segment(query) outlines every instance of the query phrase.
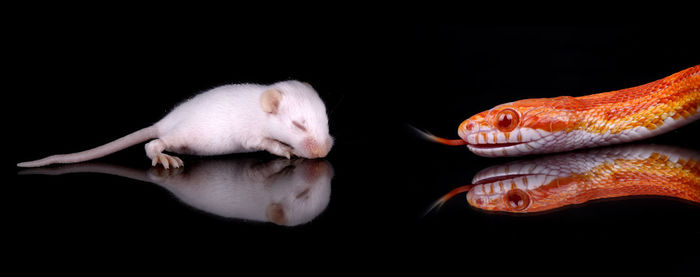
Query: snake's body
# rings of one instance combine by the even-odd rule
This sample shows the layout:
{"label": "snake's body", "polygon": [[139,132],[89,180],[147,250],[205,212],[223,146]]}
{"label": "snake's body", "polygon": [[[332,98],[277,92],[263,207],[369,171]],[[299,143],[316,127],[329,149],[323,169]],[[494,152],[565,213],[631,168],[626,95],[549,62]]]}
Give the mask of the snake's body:
{"label": "snake's body", "polygon": [[700,64],[659,80],[636,87],[578,97],[563,96],[551,98],[527,99],[503,104],[475,115],[464,121],[457,130],[462,140],[446,140],[432,136],[428,136],[435,141],[453,145],[458,144],[466,144],[472,152],[482,156],[492,157],[499,156],[517,156],[530,154],[559,152],[582,148],[613,144],[648,138],[674,129],[700,118]]}
{"label": "snake's body", "polygon": [[[467,200],[472,206],[486,210],[523,213],[528,212],[540,212],[597,199],[641,195],[652,195],[672,197],[700,203],[700,154],[689,150],[671,147],[650,145],[633,145],[620,147],[589,150],[585,152],[570,153],[545,157],[533,160],[513,162],[499,166],[490,167],[477,173],[473,180],[474,185],[468,186]],[[440,201],[444,203],[453,193]]]}

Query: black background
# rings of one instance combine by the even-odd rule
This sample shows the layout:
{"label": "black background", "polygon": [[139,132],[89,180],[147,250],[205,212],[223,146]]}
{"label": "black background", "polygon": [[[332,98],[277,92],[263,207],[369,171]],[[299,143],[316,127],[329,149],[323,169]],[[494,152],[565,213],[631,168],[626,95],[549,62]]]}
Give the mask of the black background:
{"label": "black background", "polygon": [[[21,246],[12,249],[17,257],[62,256],[63,249],[75,249],[89,256],[123,250],[133,253],[158,256],[163,249],[183,255],[217,250],[232,255],[244,253],[265,259],[297,257],[300,250],[333,259],[345,255],[383,265],[390,256],[415,260],[442,258],[459,259],[476,256],[497,259],[535,257],[540,253],[592,253],[613,259],[619,251],[650,260],[670,261],[672,256],[698,250],[700,206],[668,199],[648,198],[597,202],[545,214],[521,216],[486,213],[470,208],[463,197],[453,198],[440,212],[421,217],[431,203],[454,187],[467,184],[478,170],[512,160],[477,157],[464,148],[435,145],[419,139],[405,126],[409,124],[445,137],[456,138],[456,126],[467,117],[498,104],[524,98],[585,95],[648,83],[700,63],[696,26],[623,25],[509,25],[411,24],[388,21],[342,21],[323,18],[300,24],[292,19],[269,21],[202,21],[202,17],[182,15],[155,19],[117,15],[35,17],[15,21],[7,53],[11,72],[7,77],[16,97],[8,102],[6,122],[12,125],[10,155],[5,167],[13,169],[15,163],[55,153],[72,152],[99,145],[157,121],[177,103],[198,92],[229,83],[268,83],[293,78],[312,83],[326,103],[335,145],[328,158],[335,170],[330,203],[321,215],[308,224],[292,228],[216,217],[185,206],[163,189],[151,184],[108,175],[18,176],[10,169],[10,182],[4,187],[7,239]],[[700,151],[698,122],[647,141]],[[110,162],[148,168],[149,162],[140,146],[131,148],[103,159]],[[444,267],[463,267],[458,264],[437,263]]]}

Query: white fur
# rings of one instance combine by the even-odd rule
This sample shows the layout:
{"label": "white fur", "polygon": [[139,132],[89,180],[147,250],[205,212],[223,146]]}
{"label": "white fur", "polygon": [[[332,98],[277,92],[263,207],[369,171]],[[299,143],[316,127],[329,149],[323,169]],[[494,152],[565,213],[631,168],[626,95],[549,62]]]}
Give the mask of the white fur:
{"label": "white fur", "polygon": [[[286,81],[267,86],[248,84],[222,86],[200,94],[180,105],[164,118],[154,125],[158,130],[159,138],[167,145],[166,150],[178,153],[182,152],[200,155],[214,155],[265,150],[280,155],[266,145],[266,138],[281,141],[293,147],[292,154],[309,158],[314,158],[304,150],[303,139],[311,138],[320,143],[332,141],[328,129],[328,121],[324,104],[313,89],[308,85],[295,81]],[[283,94],[277,114],[270,114],[263,111],[260,104],[261,94],[270,89],[277,89]],[[292,121],[305,122],[306,132],[295,127]]]}
{"label": "white fur", "polygon": [[[260,139],[268,137],[282,141],[297,149],[297,155],[301,155],[302,141],[306,135],[323,142],[330,139],[328,131],[328,121],[324,104],[312,88],[297,81],[286,81],[267,86],[248,84],[222,86],[200,94],[176,107],[171,113],[155,124],[160,138],[171,147],[166,149],[176,153],[179,146],[187,146],[193,154],[204,155],[213,155],[264,150]],[[278,114],[268,114],[262,111],[259,102],[262,93],[271,88],[279,89],[283,95]],[[306,121],[308,135],[298,131],[293,125],[293,120]]]}
{"label": "white fur", "polygon": [[[155,124],[100,147],[73,154],[56,155],[35,161],[21,163],[17,166],[34,167],[57,163],[72,163],[98,158],[152,138],[157,138],[146,144],[147,156],[153,160],[153,164],[162,163],[167,169],[169,164],[178,167],[182,165],[181,160],[162,153],[164,151],[186,154],[203,155],[215,155],[265,150],[275,155],[288,157],[292,155],[308,158],[325,157],[332,147],[333,140],[329,133],[325,105],[311,85],[296,81],[283,81],[268,86],[251,84],[227,85],[215,88],[200,94],[184,102]],[[262,111],[261,96],[267,90],[276,90],[280,92],[279,105],[274,113]],[[303,125],[304,131],[295,125]]]}

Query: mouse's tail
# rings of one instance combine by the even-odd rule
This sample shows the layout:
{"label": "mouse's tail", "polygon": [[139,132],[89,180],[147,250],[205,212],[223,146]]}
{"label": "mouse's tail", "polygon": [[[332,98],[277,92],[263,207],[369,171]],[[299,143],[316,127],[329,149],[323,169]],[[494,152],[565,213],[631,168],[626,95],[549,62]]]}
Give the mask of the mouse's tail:
{"label": "mouse's tail", "polygon": [[18,163],[17,167],[36,167],[59,163],[75,163],[99,158],[148,140],[157,137],[157,130],[155,126],[150,126],[137,131],[111,142],[101,146],[80,152],[68,154],[62,154],[54,155],[38,160]]}

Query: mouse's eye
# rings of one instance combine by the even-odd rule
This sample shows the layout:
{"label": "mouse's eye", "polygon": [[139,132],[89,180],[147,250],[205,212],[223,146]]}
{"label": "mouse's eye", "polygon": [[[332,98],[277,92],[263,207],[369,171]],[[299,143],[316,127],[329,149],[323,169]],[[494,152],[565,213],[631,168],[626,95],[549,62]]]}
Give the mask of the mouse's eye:
{"label": "mouse's eye", "polygon": [[292,122],[295,127],[301,130],[306,132],[307,130],[303,124],[297,121],[294,121]]}
{"label": "mouse's eye", "polygon": [[496,116],[496,126],[499,131],[504,132],[509,132],[513,130],[518,126],[519,122],[519,115],[515,110],[511,109],[504,109],[499,112]]}

